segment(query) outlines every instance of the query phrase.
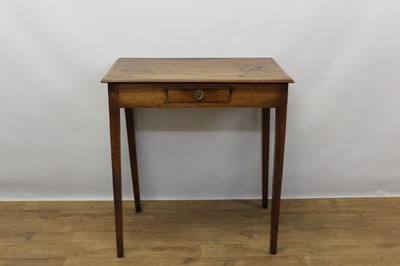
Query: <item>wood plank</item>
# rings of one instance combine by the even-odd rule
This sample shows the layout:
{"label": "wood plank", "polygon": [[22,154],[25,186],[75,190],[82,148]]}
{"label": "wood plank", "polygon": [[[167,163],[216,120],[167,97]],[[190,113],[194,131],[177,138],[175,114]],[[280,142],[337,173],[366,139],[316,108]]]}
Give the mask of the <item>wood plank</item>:
{"label": "wood plank", "polygon": [[29,201],[25,202],[25,206],[24,210],[27,211],[31,210],[34,211],[44,210],[45,211],[60,211],[75,212],[80,211],[88,213],[98,212],[98,211],[102,212],[106,210],[113,210],[113,201]]}
{"label": "wood plank", "polygon": [[0,212],[6,211],[9,210],[23,210],[25,207],[27,203],[28,202],[14,201],[0,201]]}
{"label": "wood plank", "polygon": [[369,265],[389,266],[400,265],[400,255],[385,255],[387,254],[377,255],[361,254],[356,256],[352,255],[348,256],[337,256],[339,255],[333,256],[305,256],[308,265],[313,266],[317,266],[322,265],[326,266],[349,265],[354,265],[371,266]]}
{"label": "wood plank", "polygon": [[304,239],[300,241],[287,242],[280,245],[279,255],[286,256],[305,255],[313,257],[314,256],[338,256],[359,257],[367,254],[372,255],[393,255],[400,254],[400,243],[397,241],[389,240],[381,243],[352,239],[347,240],[344,242],[339,239],[328,237],[324,240]]}
{"label": "wood plank", "polygon": [[25,231],[16,231],[14,227],[13,229],[8,232],[1,232],[1,245],[14,245],[23,244],[42,243],[51,244],[66,243],[70,241],[72,236],[72,232],[45,232],[43,231],[39,232],[35,230]]}
{"label": "wood plank", "polygon": [[106,258],[100,261],[96,259],[78,258],[67,258],[65,265],[66,266],[97,265],[98,266],[130,265],[141,266],[161,266],[172,265],[177,266],[181,265],[198,266],[222,266],[220,265],[241,266],[247,265],[256,266],[263,266],[267,265],[276,266],[302,266],[307,264],[303,256],[284,257],[280,256],[270,257],[263,256],[261,257],[249,257],[245,258],[235,257],[220,258],[212,257],[211,258],[203,257],[168,258],[170,257],[162,258],[126,258],[122,261],[119,259]]}
{"label": "wood plank", "polygon": [[33,259],[29,258],[17,259],[1,259],[0,257],[0,266],[14,266],[18,265],[19,266],[63,266],[66,260],[65,258],[57,258],[53,259],[53,258]]}
{"label": "wood plank", "polygon": [[101,82],[105,83],[124,82],[235,82],[264,83],[292,83],[294,82],[272,58],[119,58],[104,77]]}
{"label": "wood plank", "polygon": [[201,258],[200,265],[217,266],[223,265],[242,266],[248,265],[255,266],[264,266],[268,265],[277,266],[302,266],[307,264],[303,256],[264,256],[233,257],[219,257]]}
{"label": "wood plank", "polygon": [[80,266],[85,265],[108,266],[132,265],[139,266],[165,266],[172,265],[177,266],[182,265],[191,266],[195,266],[206,265],[201,263],[201,257],[191,257],[173,258],[169,257],[153,258],[148,258],[140,257],[132,258],[126,257],[122,260],[117,258],[102,258],[101,260],[94,258],[68,258],[63,266]]}

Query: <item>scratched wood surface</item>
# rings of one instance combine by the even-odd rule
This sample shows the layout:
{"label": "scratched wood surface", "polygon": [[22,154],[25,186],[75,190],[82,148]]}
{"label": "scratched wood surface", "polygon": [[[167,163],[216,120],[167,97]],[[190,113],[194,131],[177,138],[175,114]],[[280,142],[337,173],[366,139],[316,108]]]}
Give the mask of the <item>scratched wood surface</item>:
{"label": "scratched wood surface", "polygon": [[0,265],[191,265],[400,265],[400,198],[361,198],[359,199],[308,199],[282,200],[278,255],[272,256],[268,254],[269,225],[270,210],[260,208],[260,200],[200,201],[142,201],[143,213],[135,214],[133,202],[124,202],[125,248],[125,258],[121,259],[116,258],[113,205],[112,201],[60,202],[0,202]]}
{"label": "scratched wood surface", "polygon": [[[261,107],[275,107],[277,104],[278,95],[282,87],[286,84],[252,84],[251,86],[247,84],[235,84],[231,89],[230,94],[228,99],[223,101],[213,98],[215,94],[210,97],[214,99],[214,101],[201,101],[197,102],[189,101],[186,94],[186,102],[181,98],[181,102],[169,101],[168,97],[169,89],[166,89],[166,86],[159,84],[146,85],[140,84],[126,84],[122,85],[113,83],[113,85],[119,88],[119,103],[120,107],[131,108],[141,107],[162,108],[208,108],[223,107],[227,108],[240,107],[250,107],[254,108]],[[214,86],[202,85],[198,85],[197,88],[208,90],[219,90]],[[208,95],[210,91],[204,92]],[[194,98],[193,93],[190,98]]]}
{"label": "scratched wood surface", "polygon": [[101,82],[105,83],[124,82],[217,82],[239,83],[241,82],[262,83],[293,83],[292,78],[286,74],[284,70],[271,58],[119,58],[104,77]]}

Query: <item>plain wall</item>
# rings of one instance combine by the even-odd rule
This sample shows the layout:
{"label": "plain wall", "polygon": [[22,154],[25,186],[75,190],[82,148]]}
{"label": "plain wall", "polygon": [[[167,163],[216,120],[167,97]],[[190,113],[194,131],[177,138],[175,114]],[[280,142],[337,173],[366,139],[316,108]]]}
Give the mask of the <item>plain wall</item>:
{"label": "plain wall", "polygon": [[[1,0],[0,9],[0,200],[112,199],[111,167],[109,141],[107,87],[99,81],[117,57],[273,57],[297,82],[289,87],[289,104],[283,187],[283,197],[331,197],[400,196],[400,30],[400,1],[326,1],[322,0],[304,1],[254,1],[183,0],[155,1],[55,1],[47,0],[23,1]],[[261,197],[261,158],[260,109],[140,109],[136,112],[137,142],[142,199],[237,199]],[[124,122],[122,143],[124,199],[132,198]]]}

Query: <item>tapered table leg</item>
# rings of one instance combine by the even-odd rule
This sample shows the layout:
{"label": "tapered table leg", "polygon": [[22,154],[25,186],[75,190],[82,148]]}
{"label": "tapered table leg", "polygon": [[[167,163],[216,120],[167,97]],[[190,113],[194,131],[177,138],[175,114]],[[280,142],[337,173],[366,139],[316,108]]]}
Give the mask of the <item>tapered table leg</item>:
{"label": "tapered table leg", "polygon": [[268,183],[269,163],[269,149],[270,127],[270,108],[262,108],[262,208],[266,209],[267,207],[268,209]]}
{"label": "tapered table leg", "polygon": [[141,213],[140,191],[138,173],[137,159],[136,146],[135,134],[134,119],[134,113],[133,109],[129,108],[125,108],[125,114],[127,130],[128,141],[131,170],[133,189],[135,204],[135,209],[137,213]]}
{"label": "tapered table leg", "polygon": [[280,203],[282,178],[284,155],[285,135],[286,127],[287,105],[287,85],[282,85],[276,110],[275,133],[275,138],[273,180],[272,202],[271,215],[270,243],[270,254],[276,254],[277,252],[278,229],[279,223]]}
{"label": "tapered table leg", "polygon": [[118,96],[118,87],[111,83],[108,85],[109,107],[110,128],[111,146],[112,167],[113,185],[114,205],[116,234],[117,254],[118,257],[124,257],[123,242],[123,223],[122,202],[121,179],[121,158],[120,135],[120,112]]}

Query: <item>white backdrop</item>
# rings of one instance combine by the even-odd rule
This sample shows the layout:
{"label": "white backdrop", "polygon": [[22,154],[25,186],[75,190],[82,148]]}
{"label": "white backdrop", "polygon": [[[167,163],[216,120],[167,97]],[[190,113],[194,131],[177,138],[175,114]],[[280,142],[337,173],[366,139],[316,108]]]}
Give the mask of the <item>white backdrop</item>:
{"label": "white backdrop", "polygon": [[[199,1],[176,0],[162,1],[61,1],[44,0],[28,1],[0,0],[0,200],[38,199],[112,199],[106,84],[99,84],[102,77],[117,57],[273,57],[297,82],[290,86],[286,151],[282,197],[400,196],[400,30],[400,1],[332,1],[317,0],[309,1],[258,1],[254,0],[232,1],[205,0]],[[167,110],[141,109],[136,114],[140,182],[143,199],[184,199],[261,198],[260,111],[256,109],[225,109]],[[123,163],[124,199],[132,198],[126,146],[126,135],[124,131],[123,140]]]}

